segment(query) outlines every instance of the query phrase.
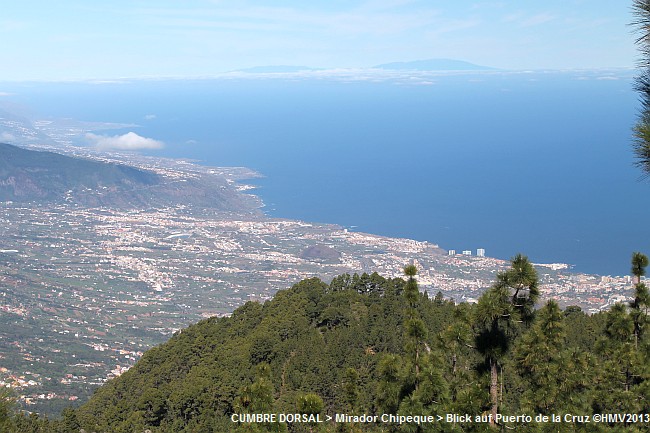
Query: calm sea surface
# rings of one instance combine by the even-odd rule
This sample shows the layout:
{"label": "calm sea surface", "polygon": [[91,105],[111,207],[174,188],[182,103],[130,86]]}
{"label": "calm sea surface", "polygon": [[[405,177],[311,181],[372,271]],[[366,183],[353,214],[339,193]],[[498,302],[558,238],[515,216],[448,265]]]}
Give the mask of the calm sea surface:
{"label": "calm sea surface", "polygon": [[30,106],[35,117],[68,117],[90,121],[136,123],[140,127],[99,133],[115,135],[130,131],[167,143],[164,149],[150,154],[197,159],[208,165],[251,167],[267,177],[254,181],[270,216],[340,224],[363,232],[425,240],[456,250],[486,248],[487,255],[506,259],[521,251],[537,262],[565,262],[584,272],[619,275],[628,273],[630,254],[638,250],[650,253],[650,181],[641,182],[630,151],[631,131],[638,107],[629,71],[465,74],[412,79],[358,80],[299,78],[146,81],[126,83],[10,85],[14,101]]}

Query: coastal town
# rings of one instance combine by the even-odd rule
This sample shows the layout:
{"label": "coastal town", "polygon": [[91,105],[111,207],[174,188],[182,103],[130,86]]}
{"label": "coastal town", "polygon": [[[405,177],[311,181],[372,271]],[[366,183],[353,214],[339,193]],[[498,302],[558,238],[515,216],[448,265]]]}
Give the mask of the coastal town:
{"label": "coastal town", "polygon": [[[95,387],[129,369],[147,348],[161,343],[187,325],[211,316],[225,316],[247,301],[262,302],[304,278],[317,277],[327,282],[337,275],[376,272],[385,277],[401,277],[404,264],[416,264],[420,288],[431,296],[439,294],[456,302],[476,302],[482,291],[494,282],[497,272],[508,268],[508,261],[479,255],[468,249],[459,255],[431,243],[359,233],[338,226],[268,218],[261,215],[235,215],[190,208],[183,205],[171,208],[126,211],[107,208],[82,208],[67,203],[41,207],[2,202],[0,216],[0,322],[0,385],[14,388],[26,405],[46,411],[87,397]],[[627,276],[600,276],[575,273],[562,264],[538,264],[543,299],[557,299],[563,306],[578,305],[585,311],[593,313],[629,298],[633,286]]]}
{"label": "coastal town", "polygon": [[[187,326],[205,318],[226,316],[246,302],[264,302],[302,279],[315,277],[328,282],[338,275],[372,273],[391,278],[402,278],[404,266],[411,263],[417,267],[420,290],[459,303],[474,303],[495,280],[497,273],[508,268],[508,260],[494,258],[480,245],[466,245],[463,250],[444,249],[434,243],[357,232],[341,226],[267,217],[262,211],[262,203],[245,180],[260,176],[247,168],[204,167],[188,161],[149,157],[132,154],[103,154],[70,144],[70,138],[102,125],[77,125],[43,122],[30,125],[20,119],[3,118],[0,125],[30,149],[46,150],[108,163],[121,163],[152,172],[174,187],[161,192],[175,194],[179,197],[165,205],[131,207],[100,205],[102,196],[111,192],[106,188],[67,192],[56,202],[0,202],[0,386],[12,388],[27,411],[56,415],[65,406],[85,401],[98,386],[128,370],[149,348],[162,343]],[[603,276],[574,273],[566,263],[537,264],[543,299],[555,299],[563,306],[577,306],[590,314],[628,300],[633,288],[629,276]],[[212,207],[184,201],[183,185],[206,185],[206,191],[218,191],[225,205]],[[44,138],[55,139],[48,144],[28,145]]]}

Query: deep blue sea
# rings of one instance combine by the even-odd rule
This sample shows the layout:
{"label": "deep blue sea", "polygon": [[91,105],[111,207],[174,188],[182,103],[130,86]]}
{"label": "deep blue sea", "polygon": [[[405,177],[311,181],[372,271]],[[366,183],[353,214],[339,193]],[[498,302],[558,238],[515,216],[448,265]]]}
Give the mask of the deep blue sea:
{"label": "deep blue sea", "polygon": [[137,134],[166,142],[165,148],[150,154],[199,160],[206,165],[251,167],[266,177],[255,182],[271,216],[339,224],[364,232],[431,241],[446,249],[486,249],[487,255],[506,259],[521,251],[537,262],[565,262],[584,272],[617,275],[627,274],[632,251],[650,252],[650,181],[639,181],[641,173],[632,165],[631,131],[640,104],[632,86],[632,71],[576,71],[554,72],[450,74],[410,80],[406,78],[352,80],[302,77],[192,80],[158,80],[99,84],[79,83],[13,84],[4,86],[16,103],[31,107],[34,117],[68,117],[89,121],[135,123],[140,127],[99,133],[115,135],[133,130]]}

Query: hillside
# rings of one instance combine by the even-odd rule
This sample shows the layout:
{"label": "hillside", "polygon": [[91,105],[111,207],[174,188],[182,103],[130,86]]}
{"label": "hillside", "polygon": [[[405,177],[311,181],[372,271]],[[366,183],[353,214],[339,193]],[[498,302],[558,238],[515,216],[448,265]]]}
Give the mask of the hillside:
{"label": "hillside", "polygon": [[11,145],[0,143],[0,201],[51,203],[75,203],[82,206],[102,206],[124,208],[140,208],[174,206],[178,204],[199,206],[224,211],[249,211],[257,205],[243,195],[223,177],[196,173],[172,172],[168,170],[158,172],[150,168],[142,169],[128,164],[70,156],[48,151],[34,151]]}
{"label": "hillside", "polygon": [[[402,344],[402,335],[384,329],[397,330],[404,317],[400,295],[403,280],[384,280],[376,274],[348,281],[340,279],[328,286],[317,279],[306,280],[295,285],[292,289],[278,292],[274,299],[264,304],[250,302],[236,310],[231,317],[205,320],[178,333],[167,343],[146,353],[136,366],[118,379],[101,388],[91,400],[77,411],[80,424],[96,430],[154,426],[166,430],[198,431],[208,426],[216,431],[230,431],[235,427],[225,415],[242,409],[241,393],[256,380],[256,366],[266,362],[269,368],[276,410],[294,412],[296,399],[303,393],[312,392],[324,398],[329,407],[344,407],[345,390],[338,385],[344,380],[347,369],[355,369],[359,375],[358,383],[373,383],[380,352],[397,352]],[[362,406],[372,405],[371,393],[366,392]]]}
{"label": "hillside", "polygon": [[[591,416],[604,413],[647,413],[650,408],[650,353],[647,334],[638,330],[640,298],[628,309],[620,303],[609,312],[588,316],[574,306],[563,311],[551,300],[535,312],[525,307],[535,300],[536,274],[525,257],[516,256],[512,268],[498,275],[496,284],[484,294],[476,305],[456,305],[437,296],[433,300],[418,292],[411,265],[404,269],[409,278],[388,280],[376,275],[342,275],[327,285],[315,278],[300,282],[264,304],[250,302],[237,309],[231,317],[206,319],[176,334],[166,343],[147,352],[131,370],[99,389],[88,403],[75,410],[65,410],[61,422],[48,422],[20,417],[13,421],[31,429],[38,424],[66,433],[84,430],[98,432],[184,432],[285,431],[297,432],[382,431],[480,432],[506,428],[526,432],[544,432],[645,431],[646,422],[627,422],[610,418],[596,425],[565,415]],[[275,414],[274,422],[239,422],[248,414]],[[403,423],[390,422],[388,414],[427,417],[423,424],[403,417]],[[303,422],[282,422],[281,414],[305,414]],[[555,423],[531,421],[537,416],[558,417]],[[364,414],[378,417],[369,423],[354,417]]]}
{"label": "hillside", "polygon": [[136,169],[128,166],[94,161],[71,157],[51,152],[37,152],[6,144],[0,143],[0,201],[9,201],[55,200],[63,198],[68,191],[77,192],[86,189],[113,189],[131,190],[135,188],[149,186],[160,182],[159,177],[154,173]]}

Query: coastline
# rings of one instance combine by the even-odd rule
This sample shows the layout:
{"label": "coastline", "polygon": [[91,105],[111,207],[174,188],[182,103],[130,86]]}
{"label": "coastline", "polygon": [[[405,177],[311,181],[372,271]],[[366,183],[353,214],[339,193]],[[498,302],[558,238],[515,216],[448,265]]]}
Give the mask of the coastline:
{"label": "coastline", "polygon": [[[50,377],[69,391],[55,393],[54,399],[86,398],[69,378],[52,374],[102,353],[102,364],[87,362],[82,383],[101,384],[130,368],[146,349],[167,340],[174,332],[208,317],[229,315],[235,308],[249,301],[262,303],[305,278],[319,278],[326,282],[341,274],[377,273],[388,278],[403,278],[403,267],[410,262],[417,266],[419,286],[431,297],[440,292],[444,298],[460,302],[476,302],[485,289],[493,284],[497,272],[508,269],[509,261],[492,258],[449,254],[434,243],[356,232],[338,225],[268,217],[261,209],[261,200],[245,188],[238,190],[238,182],[255,173],[249,169],[204,167],[189,162],[139,158],[135,166],[144,168],[145,162],[157,161],[157,170],[175,179],[196,176],[229,177],[232,189],[257,207],[245,211],[223,212],[181,204],[159,208],[123,210],[107,207],[83,207],[65,203],[38,206],[8,202],[0,203],[0,224],[8,234],[17,233],[21,235],[1,237],[2,249],[11,253],[0,253],[0,282],[9,293],[0,308],[18,319],[31,317],[24,331],[35,337],[20,344],[19,350],[30,355],[26,360],[9,366],[9,376],[26,376],[23,398],[36,409],[46,407],[50,401],[39,397],[54,392],[41,377]],[[562,306],[577,305],[587,312],[598,312],[630,297],[631,284],[625,279],[575,273],[548,265],[537,266],[543,299],[556,299]],[[57,363],[41,371],[28,360],[46,357],[50,350],[58,351]],[[125,163],[124,155],[113,159]],[[66,320],[74,310],[75,320]]]}

